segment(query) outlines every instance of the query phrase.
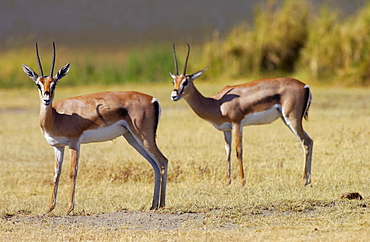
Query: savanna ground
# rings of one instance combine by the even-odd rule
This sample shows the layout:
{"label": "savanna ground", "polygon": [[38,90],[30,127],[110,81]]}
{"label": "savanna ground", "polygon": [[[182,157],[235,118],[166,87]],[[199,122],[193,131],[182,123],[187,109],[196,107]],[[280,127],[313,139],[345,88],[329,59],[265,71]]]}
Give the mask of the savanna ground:
{"label": "savanna ground", "polygon": [[[230,241],[295,240],[366,241],[370,236],[370,210],[369,206],[370,162],[369,138],[370,134],[370,89],[351,89],[312,87],[313,98],[308,122],[304,121],[304,128],[314,141],[314,151],[312,169],[312,183],[306,187],[300,187],[303,164],[302,148],[296,138],[284,124],[279,120],[270,125],[244,127],[244,160],[247,184],[240,187],[235,155],[233,151],[233,184],[224,187],[226,166],[222,133],[195,115],[183,100],[176,103],[170,101],[171,84],[136,85],[64,88],[62,80],[56,91],[56,100],[76,95],[105,90],[137,90],[154,95],[160,102],[163,111],[157,135],[158,145],[169,160],[167,207],[156,211],[149,211],[153,190],[153,176],[151,166],[130,147],[122,137],[110,142],[83,145],[80,161],[75,209],[71,216],[64,216],[69,189],[68,169],[69,161],[65,160],[58,197],[57,207],[50,215],[42,216],[48,206],[53,174],[53,151],[40,134],[38,126],[39,102],[36,87],[32,90],[0,90],[0,195],[0,239],[10,241],[86,241],[90,240],[137,241]],[[204,94],[209,96],[216,93],[224,84],[199,83],[196,84]],[[360,192],[362,200],[341,199],[340,195],[347,192]]]}

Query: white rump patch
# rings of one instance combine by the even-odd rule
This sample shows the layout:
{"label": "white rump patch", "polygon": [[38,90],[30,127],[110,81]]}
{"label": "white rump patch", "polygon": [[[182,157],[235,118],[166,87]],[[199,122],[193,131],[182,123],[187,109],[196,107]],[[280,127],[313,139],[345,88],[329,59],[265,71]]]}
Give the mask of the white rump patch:
{"label": "white rump patch", "polygon": [[159,106],[159,101],[155,98],[153,97],[152,101],[150,102],[153,103],[157,102],[159,110],[157,111],[159,111],[158,116],[158,121],[160,119],[162,110],[161,109],[160,104]]}

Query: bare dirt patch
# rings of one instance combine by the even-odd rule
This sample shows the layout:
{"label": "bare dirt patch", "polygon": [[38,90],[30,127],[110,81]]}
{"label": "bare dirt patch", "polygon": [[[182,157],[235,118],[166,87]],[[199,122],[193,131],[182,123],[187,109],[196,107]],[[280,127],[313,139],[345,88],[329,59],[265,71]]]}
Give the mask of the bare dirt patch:
{"label": "bare dirt patch", "polygon": [[329,201],[309,200],[311,201],[288,201],[276,204],[270,204],[266,206],[259,206],[239,208],[216,208],[195,212],[184,212],[160,210],[158,211],[136,211],[120,210],[116,212],[97,214],[89,214],[82,212],[70,216],[42,215],[35,215],[28,211],[21,210],[14,214],[5,215],[1,219],[3,223],[14,226],[49,227],[58,227],[71,228],[82,227],[90,229],[110,229],[108,230],[122,229],[142,231],[151,230],[172,231],[192,229],[217,228],[244,228],[246,224],[251,225],[260,220],[265,220],[269,223],[274,223],[275,219],[279,224],[280,219],[289,216],[296,216],[296,218],[316,218],[328,213],[340,215],[340,211],[344,209],[349,209],[352,214],[368,214],[368,207],[366,202],[348,202],[341,200],[333,201]]}
{"label": "bare dirt patch", "polygon": [[32,225],[36,227],[41,226],[45,226],[58,227],[62,226],[69,227],[74,227],[79,226],[88,227],[92,229],[97,228],[117,229],[122,228],[134,230],[176,230],[190,227],[194,228],[202,225],[206,215],[202,213],[175,213],[165,214],[153,212],[149,212],[129,211],[123,210],[112,213],[91,215],[58,216],[38,215],[29,215],[19,214],[12,216],[7,216],[2,219],[12,224],[25,224]]}

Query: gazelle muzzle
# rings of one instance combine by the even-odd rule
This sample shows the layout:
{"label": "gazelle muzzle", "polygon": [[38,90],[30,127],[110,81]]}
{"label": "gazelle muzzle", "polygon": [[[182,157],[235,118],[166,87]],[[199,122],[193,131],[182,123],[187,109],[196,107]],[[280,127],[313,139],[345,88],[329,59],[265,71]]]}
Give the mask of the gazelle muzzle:
{"label": "gazelle muzzle", "polygon": [[176,101],[180,99],[180,97],[178,91],[179,90],[174,89],[171,94],[171,100]]}
{"label": "gazelle muzzle", "polygon": [[42,96],[42,101],[44,105],[48,105],[50,104],[52,99],[50,93],[51,92],[46,91]]}

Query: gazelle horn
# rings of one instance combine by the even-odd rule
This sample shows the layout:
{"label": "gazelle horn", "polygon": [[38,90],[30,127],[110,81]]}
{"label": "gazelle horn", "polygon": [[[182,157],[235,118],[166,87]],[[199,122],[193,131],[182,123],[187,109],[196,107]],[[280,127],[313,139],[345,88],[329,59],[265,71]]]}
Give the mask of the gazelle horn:
{"label": "gazelle horn", "polygon": [[175,72],[177,76],[178,74],[178,65],[176,56],[175,43],[173,43],[173,53],[175,65]]}
{"label": "gazelle horn", "polygon": [[50,77],[54,76],[53,75],[54,68],[56,55],[55,44],[54,40],[53,43],[53,55],[51,68],[50,73]]}
{"label": "gazelle horn", "polygon": [[190,52],[190,46],[187,42],[188,50],[185,62],[184,67],[183,75],[186,75],[186,72],[188,60]]}
{"label": "gazelle horn", "polygon": [[41,76],[45,76],[43,74],[43,71],[40,59],[39,57],[38,46],[37,41],[36,44],[36,56],[40,71]]}

